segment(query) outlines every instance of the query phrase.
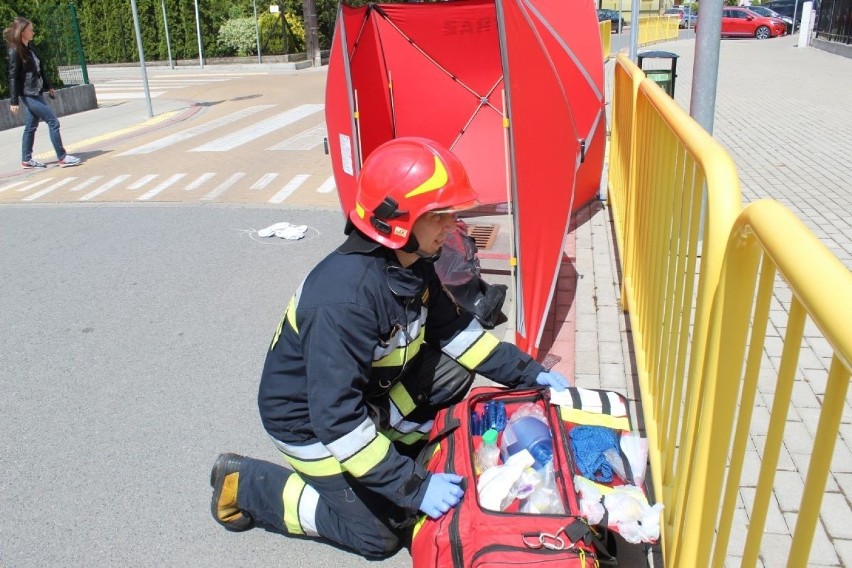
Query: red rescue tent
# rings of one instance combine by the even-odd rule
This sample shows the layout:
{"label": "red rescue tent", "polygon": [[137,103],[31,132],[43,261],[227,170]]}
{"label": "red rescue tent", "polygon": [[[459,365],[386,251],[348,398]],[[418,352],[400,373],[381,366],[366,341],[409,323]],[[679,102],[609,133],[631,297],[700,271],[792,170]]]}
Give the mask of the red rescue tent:
{"label": "red rescue tent", "polygon": [[354,204],[355,180],[364,159],[383,142],[399,136],[426,136],[446,146],[461,159],[482,202],[490,211],[513,212],[517,344],[535,356],[556,281],[571,212],[598,195],[605,145],[603,56],[593,0],[458,0],[436,3],[374,4],[356,8],[341,4],[331,50],[326,93],[326,122],[334,175],[343,211],[349,211]]}

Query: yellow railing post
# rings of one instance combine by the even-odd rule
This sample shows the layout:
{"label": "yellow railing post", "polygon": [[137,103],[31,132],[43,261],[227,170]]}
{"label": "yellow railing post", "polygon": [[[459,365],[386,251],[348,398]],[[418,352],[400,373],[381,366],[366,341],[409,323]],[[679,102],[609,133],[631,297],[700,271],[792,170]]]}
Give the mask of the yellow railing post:
{"label": "yellow railing post", "polygon": [[599,23],[599,32],[601,37],[602,47],[602,53],[604,62],[611,57],[611,38],[612,24],[610,20],[605,20],[600,22]]}
{"label": "yellow railing post", "polygon": [[[608,198],[615,220],[617,246],[621,252],[622,275],[625,275],[632,258],[628,250],[626,233],[629,227],[631,200],[635,183],[632,177],[636,170],[632,165],[635,148],[635,103],[640,83],[644,78],[644,74],[625,54],[617,54],[614,72],[612,123],[609,157]],[[628,308],[624,294],[623,277],[621,304],[625,312]]]}

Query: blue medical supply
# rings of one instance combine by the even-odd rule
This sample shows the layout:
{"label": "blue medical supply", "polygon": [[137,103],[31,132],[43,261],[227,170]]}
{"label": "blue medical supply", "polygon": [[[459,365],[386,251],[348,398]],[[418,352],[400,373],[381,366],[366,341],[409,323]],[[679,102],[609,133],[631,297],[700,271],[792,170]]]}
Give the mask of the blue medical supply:
{"label": "blue medical supply", "polygon": [[618,436],[615,430],[600,426],[576,426],[570,432],[571,443],[574,454],[576,464],[582,476],[593,481],[607,483],[612,481],[612,467],[606,459],[605,453],[609,448],[618,451]]}
{"label": "blue medical supply", "polygon": [[502,401],[497,401],[497,408],[495,424],[491,427],[499,431],[497,432],[502,432],[505,428],[507,424],[507,415],[505,407],[505,403]]}
{"label": "blue medical supply", "polygon": [[496,429],[497,415],[497,405],[495,401],[488,401],[485,406],[485,414],[486,418],[485,425],[485,429]]}
{"label": "blue medical supply", "polygon": [[484,430],[483,425],[483,416],[475,410],[471,412],[470,428],[470,432],[472,436],[481,436]]}
{"label": "blue medical supply", "polygon": [[503,433],[503,448],[507,458],[525,449],[529,451],[535,460],[535,468],[540,468],[553,460],[553,452],[552,433],[547,423],[534,416],[525,416],[509,423]]}

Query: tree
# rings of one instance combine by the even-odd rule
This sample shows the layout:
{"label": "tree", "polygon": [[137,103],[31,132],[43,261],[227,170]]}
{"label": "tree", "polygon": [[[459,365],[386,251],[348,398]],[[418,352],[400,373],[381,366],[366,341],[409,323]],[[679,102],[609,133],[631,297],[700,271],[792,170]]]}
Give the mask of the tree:
{"label": "tree", "polygon": [[252,55],[256,53],[256,33],[255,22],[253,18],[240,17],[227,20],[220,28],[217,37],[217,42],[222,54],[230,54],[235,53],[240,56]]}

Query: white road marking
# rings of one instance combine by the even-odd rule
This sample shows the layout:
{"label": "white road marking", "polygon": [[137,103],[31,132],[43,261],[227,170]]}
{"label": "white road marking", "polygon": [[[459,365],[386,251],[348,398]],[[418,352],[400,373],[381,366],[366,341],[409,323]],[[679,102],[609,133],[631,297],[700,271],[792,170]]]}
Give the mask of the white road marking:
{"label": "white road marking", "polygon": [[256,113],[273,107],[275,105],[255,105],[231,114],[159,139],[150,143],[138,147],[119,154],[118,156],[149,153],[189,139],[219,127],[242,119]]}
{"label": "white road marking", "polygon": [[280,204],[285,200],[299,187],[311,176],[309,175],[301,174],[296,176],[292,179],[278,192],[268,200],[268,203],[275,204]]}
{"label": "white road marking", "polygon": [[313,149],[321,144],[326,135],[326,127],[324,123],[313,127],[293,136],[274,146],[267,148],[269,150],[300,151],[305,151]]}
{"label": "white road marking", "polygon": [[98,176],[94,176],[90,178],[84,182],[70,189],[70,191],[75,192],[80,191],[91,185],[100,179],[104,177],[100,175]]}
{"label": "white road marking", "polygon": [[231,134],[209,142],[191,150],[193,152],[219,152],[230,151],[237,147],[245,144],[296,122],[301,119],[323,110],[324,104],[305,104],[253,125],[246,127]]}
{"label": "white road marking", "polygon": [[1,193],[9,189],[11,189],[20,185],[26,183],[30,180],[23,180],[21,181],[20,181],[8,184],[0,188],[0,193]]}
{"label": "white road marking", "polygon": [[220,185],[201,198],[204,201],[209,201],[215,199],[226,191],[247,174],[239,172],[232,175]]}
{"label": "white road marking", "polygon": [[149,200],[169,187],[187,175],[184,173],[179,173],[171,176],[144,194],[138,197],[137,200]]}
{"label": "white road marking", "polygon": [[57,178],[46,178],[29,184],[17,189],[16,191],[21,192],[27,191],[45,183]]}
{"label": "white road marking", "polygon": [[[152,77],[149,81],[149,85],[153,83],[167,85],[171,83],[177,83],[181,84],[192,83],[204,84],[214,82],[222,82],[228,80],[227,78],[211,78],[211,79],[187,77]],[[98,86],[98,91],[105,86],[108,87],[114,85],[135,85],[142,86],[142,79],[114,79],[106,82]]]}
{"label": "white road marking", "polygon": [[263,189],[273,181],[279,174],[277,173],[267,173],[262,176],[250,189],[257,190]]}
{"label": "white road marking", "polygon": [[201,175],[195,180],[191,183],[185,188],[186,191],[190,191],[196,189],[205,183],[209,179],[215,176],[215,173],[208,172]]}
{"label": "white road marking", "polygon": [[158,174],[149,174],[144,176],[126,188],[132,190],[139,189],[160,175]]}
{"label": "white road marking", "polygon": [[325,180],[321,186],[316,190],[319,193],[329,193],[336,190],[336,186],[335,181],[333,176],[331,176]]}
{"label": "white road marking", "polygon": [[120,175],[115,178],[103,184],[99,187],[94,190],[83,196],[78,200],[82,201],[88,201],[98,196],[124,181],[130,177],[130,175]]}
{"label": "white road marking", "polygon": [[27,196],[23,198],[23,201],[32,201],[41,197],[69,183],[78,178],[74,177],[69,177],[60,180],[53,184],[37,192]]}
{"label": "white road marking", "polygon": [[[145,97],[144,92],[116,92],[108,93],[99,91],[97,95],[98,100],[116,100],[137,99],[141,99]],[[151,98],[156,98],[164,94],[166,91],[150,91],[149,93]]]}
{"label": "white road marking", "polygon": [[222,77],[222,79],[210,79],[213,80],[227,80],[231,78],[237,78],[246,76],[269,75],[265,72],[259,72],[231,73],[227,72],[213,73],[170,73],[167,75],[157,75],[152,78],[157,79],[178,77],[197,78],[218,77]]}

